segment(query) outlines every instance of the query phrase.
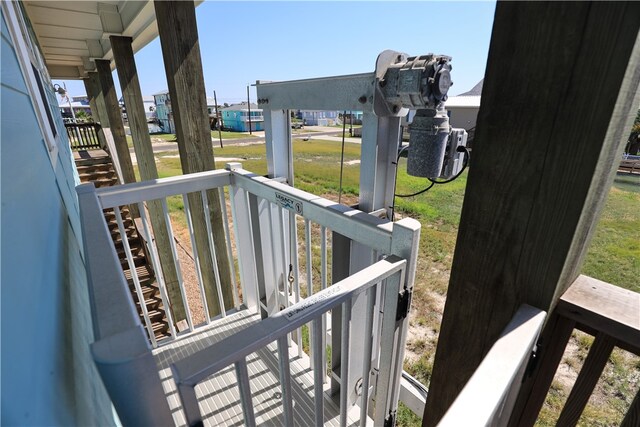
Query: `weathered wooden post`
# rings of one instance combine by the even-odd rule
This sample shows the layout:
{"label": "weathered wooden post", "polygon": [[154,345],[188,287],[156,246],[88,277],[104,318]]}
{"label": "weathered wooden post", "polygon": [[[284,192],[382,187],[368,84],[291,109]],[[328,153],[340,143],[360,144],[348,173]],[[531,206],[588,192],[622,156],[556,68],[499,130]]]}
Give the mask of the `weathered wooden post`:
{"label": "weathered wooden post", "polygon": [[[176,134],[183,173],[200,172],[215,169],[215,163],[208,119],[205,88],[198,37],[194,3],[187,1],[154,1],[156,17],[176,128]],[[219,313],[219,303],[207,235],[206,221],[211,221],[218,267],[220,274],[224,305],[227,309],[233,307],[233,296],[229,264],[227,256],[223,221],[217,190],[209,190],[207,194],[209,209],[209,219],[204,216],[203,201],[199,194],[188,195],[196,242],[209,310],[212,316]]]}
{"label": "weathered wooden post", "polygon": [[[579,274],[589,241],[612,182],[626,137],[639,102],[640,62],[640,4],[631,2],[601,3],[520,3],[498,2],[474,144],[472,167],[469,173],[447,298],[423,422],[423,427],[436,425],[520,305],[525,303],[550,312],[561,295]],[[528,398],[528,385],[525,381],[512,420],[513,425],[528,425],[534,421],[520,419],[519,408]]]}
{"label": "weathered wooden post", "polygon": [[102,129],[102,124],[99,112],[98,101],[99,88],[98,88],[96,79],[91,77],[91,75],[96,76],[96,73],[90,73],[88,77],[83,80],[85,88],[89,101],[92,115],[92,119],[94,123],[100,123],[100,125],[96,130],[97,136],[101,147],[104,148],[106,147],[106,141],[104,133]]}
{"label": "weathered wooden post", "polygon": [[[135,175],[128,146],[120,109],[111,72],[110,61],[106,60],[95,60],[100,90],[105,103],[105,115],[108,119],[108,124],[112,133],[117,153],[111,153],[111,155],[117,155],[123,175],[124,183],[130,183],[136,181]],[[135,216],[140,216],[137,212],[137,207],[131,206],[132,213],[136,212]]]}
{"label": "weathered wooden post", "polygon": [[[158,174],[149,133],[139,81],[130,37],[111,36],[110,40],[125,104],[141,180],[150,180],[158,178]],[[161,202],[157,200],[147,201],[148,210],[165,284],[168,290],[172,311],[176,322],[186,318],[186,314],[171,248],[171,237],[168,233]],[[152,236],[146,236],[150,241]]]}

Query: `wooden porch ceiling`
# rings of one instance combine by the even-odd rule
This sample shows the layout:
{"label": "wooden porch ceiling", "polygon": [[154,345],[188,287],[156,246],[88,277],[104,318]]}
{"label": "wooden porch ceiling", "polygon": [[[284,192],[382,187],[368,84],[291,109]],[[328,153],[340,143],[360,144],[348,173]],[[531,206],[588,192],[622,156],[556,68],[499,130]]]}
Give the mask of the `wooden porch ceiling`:
{"label": "wooden porch ceiling", "polygon": [[[43,53],[51,77],[61,79],[78,79],[85,78],[88,71],[95,71],[95,59],[111,60],[111,69],[115,68],[109,37],[111,35],[131,36],[134,54],[158,36],[153,1],[125,0],[81,1],[39,1],[25,0],[24,5]],[[196,5],[202,2],[196,0]]]}

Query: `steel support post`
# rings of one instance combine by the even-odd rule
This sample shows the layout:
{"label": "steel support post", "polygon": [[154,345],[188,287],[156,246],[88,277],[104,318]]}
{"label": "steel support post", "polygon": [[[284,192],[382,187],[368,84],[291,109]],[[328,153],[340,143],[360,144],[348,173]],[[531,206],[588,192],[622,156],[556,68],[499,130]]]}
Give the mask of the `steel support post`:
{"label": "steel support post", "polygon": [[[257,84],[258,101],[263,108],[269,177],[286,177],[289,183],[293,185],[293,161],[289,109],[303,109],[364,111],[361,160],[359,209],[369,213],[382,208],[389,212],[393,201],[393,189],[395,177],[395,165],[400,134],[400,117],[377,117],[373,112],[373,94],[376,81],[374,73],[285,82]],[[374,253],[369,249],[334,234],[332,249],[335,261],[337,254],[346,255],[332,265],[333,282],[350,275],[375,262]],[[332,392],[338,392],[340,372],[339,362],[341,344],[340,340],[341,310],[333,310],[331,323],[333,328],[331,341],[333,359]],[[366,298],[362,296],[354,300],[352,312],[352,337],[364,337]],[[349,384],[358,384],[362,372],[363,360],[354,357],[349,360]],[[351,344],[351,354],[362,354],[364,343],[356,339]],[[358,396],[355,388],[349,391],[349,404],[354,404]],[[274,265],[279,266],[283,264],[275,260]],[[284,254],[273,253],[276,257]]]}

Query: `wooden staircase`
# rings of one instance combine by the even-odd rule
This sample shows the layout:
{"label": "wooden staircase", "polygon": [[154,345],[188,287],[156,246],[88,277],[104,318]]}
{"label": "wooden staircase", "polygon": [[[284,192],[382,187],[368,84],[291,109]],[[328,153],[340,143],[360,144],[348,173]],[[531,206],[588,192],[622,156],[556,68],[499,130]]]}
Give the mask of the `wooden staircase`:
{"label": "wooden staircase", "polygon": [[[170,336],[169,326],[154,271],[147,253],[144,240],[140,234],[128,207],[121,207],[120,210],[127,241],[129,245],[137,274],[141,287],[144,301],[152,326],[153,331],[156,341]],[[74,158],[81,182],[93,182],[97,188],[118,185],[119,181],[111,158],[107,152],[102,150],[91,150],[89,151],[74,151]],[[121,236],[113,209],[106,209],[104,215],[112,238],[126,279],[142,323],[145,324],[140,302],[137,294]]]}

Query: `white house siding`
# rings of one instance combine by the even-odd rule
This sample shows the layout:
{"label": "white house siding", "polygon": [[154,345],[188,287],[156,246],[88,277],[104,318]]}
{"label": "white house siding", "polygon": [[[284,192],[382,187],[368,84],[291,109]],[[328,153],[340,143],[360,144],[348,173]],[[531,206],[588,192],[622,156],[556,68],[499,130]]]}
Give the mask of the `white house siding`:
{"label": "white house siding", "polygon": [[43,84],[59,137],[57,154],[51,160],[19,63],[2,10],[0,95],[1,103],[1,213],[2,233],[1,240],[2,262],[1,270],[2,412],[1,424],[6,425],[114,425],[111,405],[92,361],[89,345],[93,340],[93,335],[84,262],[82,255],[77,201],[74,188],[77,177],[51,82],[43,77]]}

